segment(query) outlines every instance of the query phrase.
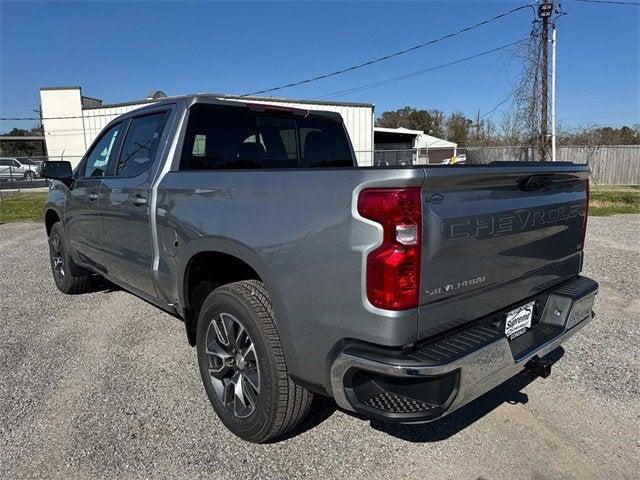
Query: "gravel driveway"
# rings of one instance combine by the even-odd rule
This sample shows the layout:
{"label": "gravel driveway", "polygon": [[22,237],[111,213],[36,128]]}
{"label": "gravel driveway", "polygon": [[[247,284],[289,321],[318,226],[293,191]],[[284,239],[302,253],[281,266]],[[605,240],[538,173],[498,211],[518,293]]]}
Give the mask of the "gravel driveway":
{"label": "gravel driveway", "polygon": [[640,275],[640,215],[622,215],[603,218],[590,218],[585,273],[601,283],[594,322],[555,353],[560,357],[550,378],[544,380],[518,376],[443,420],[420,426],[402,426],[367,421],[337,410],[330,400],[317,400],[312,416],[294,436],[272,445],[251,445],[232,436],[216,418],[201,386],[194,350],[187,346],[182,323],[124,291],[107,290],[69,297],[56,291],[50,274],[44,228],[37,223],[0,224],[0,478],[217,478],[221,479],[267,477],[483,479],[615,479],[640,478]]}

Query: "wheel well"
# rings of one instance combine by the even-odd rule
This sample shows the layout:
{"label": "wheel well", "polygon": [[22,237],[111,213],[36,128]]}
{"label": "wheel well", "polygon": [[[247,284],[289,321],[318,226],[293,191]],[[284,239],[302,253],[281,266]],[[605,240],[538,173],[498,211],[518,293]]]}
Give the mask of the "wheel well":
{"label": "wheel well", "polygon": [[57,213],[53,210],[47,210],[45,216],[45,223],[47,235],[49,235],[51,230],[51,229],[55,223],[60,221],[60,219]]}
{"label": "wheel well", "polygon": [[185,315],[185,325],[190,345],[195,345],[196,329],[200,308],[211,291],[223,285],[237,281],[254,279],[262,281],[258,274],[249,264],[234,256],[219,252],[200,252],[189,261],[184,278],[184,297],[186,302]]}

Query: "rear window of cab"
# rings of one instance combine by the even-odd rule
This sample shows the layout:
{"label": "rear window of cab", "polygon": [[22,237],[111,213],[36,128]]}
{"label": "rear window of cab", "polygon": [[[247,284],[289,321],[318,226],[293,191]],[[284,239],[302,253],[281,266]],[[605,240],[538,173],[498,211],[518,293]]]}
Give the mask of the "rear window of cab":
{"label": "rear window of cab", "polygon": [[258,169],[271,168],[323,168],[352,167],[354,163],[353,154],[342,122],[312,114],[302,117],[294,114],[282,113],[255,112],[246,108],[234,107],[223,107],[216,105],[196,104],[191,108],[180,162],[180,170]]}

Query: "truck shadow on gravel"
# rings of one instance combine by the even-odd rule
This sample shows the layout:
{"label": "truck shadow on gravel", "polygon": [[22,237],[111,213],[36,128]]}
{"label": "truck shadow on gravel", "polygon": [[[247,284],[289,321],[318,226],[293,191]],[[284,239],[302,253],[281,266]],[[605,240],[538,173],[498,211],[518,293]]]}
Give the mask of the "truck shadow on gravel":
{"label": "truck shadow on gravel", "polygon": [[[504,403],[517,404],[526,404],[529,396],[521,390],[537,379],[533,374],[521,373],[461,408],[439,420],[423,424],[410,425],[384,422],[379,420],[371,420],[356,413],[339,409],[333,399],[316,395],[311,406],[309,414],[300,425],[283,437],[279,437],[277,442],[288,440],[316,427],[328,419],[338,410],[346,414],[365,421],[369,421],[372,428],[405,441],[423,443],[441,441],[450,438],[486,415]],[[543,358],[555,364],[565,353],[563,347],[559,347]]]}
{"label": "truck shadow on gravel", "polygon": [[107,293],[119,291],[122,291],[122,288],[106,279],[96,274],[92,279],[91,283],[88,289],[80,294],[95,293]]}
{"label": "truck shadow on gravel", "polygon": [[[529,373],[521,373],[468,404],[441,419],[429,423],[412,425],[389,423],[377,420],[370,420],[371,427],[405,441],[422,443],[442,441],[451,437],[474,423],[504,403],[517,404],[526,404],[529,396],[521,390],[539,378]],[[565,353],[563,347],[559,347],[543,358],[555,364]]]}

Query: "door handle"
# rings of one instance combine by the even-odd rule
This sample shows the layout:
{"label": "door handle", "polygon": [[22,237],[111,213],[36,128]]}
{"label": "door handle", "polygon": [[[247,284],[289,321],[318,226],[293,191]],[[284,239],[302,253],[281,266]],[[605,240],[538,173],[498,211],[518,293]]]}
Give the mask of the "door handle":
{"label": "door handle", "polygon": [[135,195],[131,197],[130,196],[131,203],[136,206],[142,206],[146,204],[147,203],[147,199],[146,198],[139,195]]}
{"label": "door handle", "polygon": [[99,196],[95,193],[88,193],[86,196],[88,199],[92,201],[97,199],[98,197]]}

